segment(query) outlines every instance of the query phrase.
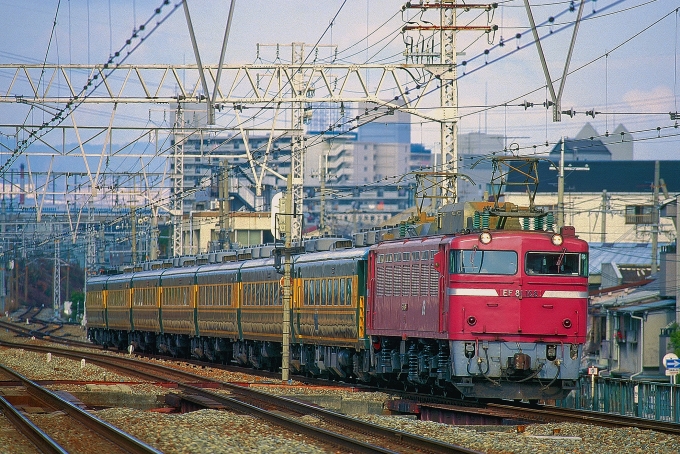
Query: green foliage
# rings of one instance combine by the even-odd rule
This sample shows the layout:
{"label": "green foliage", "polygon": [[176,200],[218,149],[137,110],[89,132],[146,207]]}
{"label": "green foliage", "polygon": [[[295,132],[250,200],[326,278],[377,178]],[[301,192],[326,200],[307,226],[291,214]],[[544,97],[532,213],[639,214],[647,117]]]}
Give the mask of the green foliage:
{"label": "green foliage", "polygon": [[82,291],[72,291],[70,297],[70,301],[72,302],[71,313],[69,320],[71,322],[81,322],[84,309],[84,304],[85,296]]}
{"label": "green foliage", "polygon": [[676,355],[680,356],[680,329],[677,323],[675,323],[670,327],[674,330],[673,331],[670,337],[670,343]]}
{"label": "green foliage", "polygon": [[85,298],[84,293],[81,291],[72,291],[70,297],[70,302],[71,300],[74,304],[76,303],[82,306],[83,303]]}

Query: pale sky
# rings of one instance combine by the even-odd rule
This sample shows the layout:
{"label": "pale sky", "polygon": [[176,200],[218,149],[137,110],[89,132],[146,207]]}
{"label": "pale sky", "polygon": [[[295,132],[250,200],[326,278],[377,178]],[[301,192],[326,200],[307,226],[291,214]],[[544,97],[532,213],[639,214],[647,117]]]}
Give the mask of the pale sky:
{"label": "pale sky", "polygon": [[[460,132],[479,131],[506,135],[523,149],[544,153],[563,135],[574,137],[588,120],[600,134],[614,130],[620,122],[634,135],[636,159],[677,159],[680,140],[668,113],[678,111],[678,46],[680,42],[677,0],[599,0],[586,2],[581,23],[562,100],[563,110],[573,109],[578,113],[572,118],[563,114],[561,123],[552,123],[552,112],[539,105],[549,98],[536,46],[516,49],[533,41],[523,0],[501,1],[492,16],[478,10],[459,11],[458,25],[484,25],[488,22],[499,27],[495,34],[462,30],[457,36],[458,61],[469,62],[459,69]],[[418,40],[418,32],[399,33],[406,22],[437,22],[432,12],[401,11],[404,2],[381,0],[270,1],[237,0],[226,59],[226,63],[253,63],[257,61],[256,45],[298,42],[338,46],[339,63],[404,63],[404,38]],[[152,16],[163,0],[108,1],[0,0],[4,23],[0,31],[0,63],[27,63],[102,64],[131,37],[134,28]],[[538,25],[552,79],[561,77],[576,15],[568,1],[531,0],[535,20]],[[181,5],[153,34],[132,53],[125,63],[150,64],[178,64],[195,62],[183,9]],[[203,64],[217,64],[230,2],[188,0]],[[117,121],[140,126],[161,119],[162,106],[122,107]],[[435,148],[439,139],[438,124],[413,117],[412,140]],[[80,124],[107,124],[112,106],[81,106],[77,112]],[[22,122],[27,116],[27,106],[0,102],[0,123]],[[0,95],[28,94],[25,87],[10,87],[11,73],[0,71]],[[440,95],[435,89],[424,97],[423,107],[437,107]],[[271,47],[261,50],[261,62],[274,60],[275,50]],[[169,4],[151,21],[151,25],[171,11],[175,3]],[[45,114],[32,112],[31,122],[42,122]],[[281,60],[289,60],[290,49],[281,51]],[[600,112],[594,119],[584,114],[591,109]],[[375,73],[367,75],[370,84],[377,84]],[[526,101],[536,106],[526,109],[519,105]],[[390,88],[384,95],[391,98],[395,93]]]}

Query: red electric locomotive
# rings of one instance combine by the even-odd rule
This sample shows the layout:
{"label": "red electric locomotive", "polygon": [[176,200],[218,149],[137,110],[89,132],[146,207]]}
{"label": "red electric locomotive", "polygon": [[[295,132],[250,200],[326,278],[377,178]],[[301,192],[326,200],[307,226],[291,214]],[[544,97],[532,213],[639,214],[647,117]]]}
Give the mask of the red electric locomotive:
{"label": "red electric locomotive", "polygon": [[588,247],[586,242],[577,238],[573,227],[565,227],[558,233],[541,230],[486,230],[470,233],[389,241],[370,247],[367,304],[367,333],[370,337],[376,376],[382,381],[408,383],[417,388],[439,387],[445,390],[454,387],[464,395],[477,398],[542,399],[558,399],[565,396],[578,380],[582,349],[586,336],[588,273]]}

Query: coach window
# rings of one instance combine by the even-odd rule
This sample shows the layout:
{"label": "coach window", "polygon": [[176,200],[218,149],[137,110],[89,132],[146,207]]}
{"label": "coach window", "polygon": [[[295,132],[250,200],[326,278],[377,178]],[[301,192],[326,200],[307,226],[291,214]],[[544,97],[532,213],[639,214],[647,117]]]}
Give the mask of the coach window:
{"label": "coach window", "polygon": [[401,258],[402,254],[400,253],[395,253],[394,256],[394,261],[396,262],[400,262],[401,260]]}
{"label": "coach window", "polygon": [[346,279],[346,290],[347,296],[346,301],[346,305],[352,305],[352,279]]}
{"label": "coach window", "polygon": [[316,281],[315,279],[315,305],[321,305],[322,302],[321,297],[322,299],[321,292],[321,282],[318,278]]}
{"label": "coach window", "polygon": [[533,252],[527,252],[525,260],[525,272],[529,275],[563,275],[588,277],[587,254],[561,252],[563,253]]}
{"label": "coach window", "polygon": [[327,297],[327,283],[325,279],[321,279],[320,281],[321,285],[321,305],[327,305],[328,302]]}
{"label": "coach window", "polygon": [[391,263],[393,260],[393,254],[387,254],[386,257],[386,261],[387,263]]}
{"label": "coach window", "polygon": [[339,297],[339,285],[340,279],[333,279],[333,305],[338,305],[342,304]]}
{"label": "coach window", "polygon": [[419,261],[420,259],[420,251],[416,251],[412,253],[413,262],[414,261]]}
{"label": "coach window", "polygon": [[345,305],[345,287],[344,289],[345,282],[345,278],[340,278],[339,281],[339,304],[341,305]]}
{"label": "coach window", "polygon": [[378,257],[378,263],[384,263],[385,259],[384,254],[379,254]]}
{"label": "coach window", "polygon": [[429,259],[429,251],[422,251],[421,256],[421,260],[426,261],[430,260]]}
{"label": "coach window", "polygon": [[408,261],[406,262],[410,261],[410,253],[408,252],[404,252],[403,255],[403,261]]}
{"label": "coach window", "polygon": [[456,274],[489,274],[512,275],[516,274],[518,258],[516,251],[484,251],[473,249],[475,250],[452,250],[450,258],[450,272]]}

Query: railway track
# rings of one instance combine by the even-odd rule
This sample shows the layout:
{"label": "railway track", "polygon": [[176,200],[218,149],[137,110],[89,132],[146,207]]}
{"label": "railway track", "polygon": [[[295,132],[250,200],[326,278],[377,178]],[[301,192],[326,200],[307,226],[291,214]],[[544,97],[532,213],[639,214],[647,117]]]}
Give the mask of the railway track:
{"label": "railway track", "polygon": [[[26,417],[6,399],[0,398],[4,413],[19,431],[25,435],[37,447],[40,452],[49,453],[95,453],[99,452],[118,453],[161,454],[159,451],[113,426],[97,418],[70,402],[23,376],[0,364],[3,375],[11,377],[15,381],[19,381],[33,399],[51,412],[59,412],[69,418],[69,422],[59,422],[58,427],[35,415],[31,418]],[[62,427],[69,427],[69,431],[64,431]]]}
{"label": "railway track", "polygon": [[[533,406],[512,404],[513,403],[493,403],[486,406],[485,411],[503,415],[513,420],[543,422],[576,422],[590,424],[610,428],[635,427],[675,435],[680,435],[680,425],[676,424],[596,412],[586,412],[549,406]],[[189,377],[174,376],[173,381],[187,385],[182,387],[185,397],[198,396],[216,402],[220,399],[204,389],[206,379],[199,376]],[[465,405],[465,412],[475,412],[475,402],[466,401],[462,403],[453,399],[437,396],[425,395],[420,397],[421,401],[429,404],[454,405]],[[296,416],[313,414],[310,409],[298,410],[281,407],[277,408],[273,407],[268,410]],[[122,371],[127,374],[134,374],[148,380],[152,379],[157,381],[161,375],[157,371],[145,376],[139,374],[141,366],[134,366],[132,370]],[[254,404],[247,398],[241,398],[237,387],[231,398],[241,400],[243,404],[268,408],[265,404]],[[218,404],[228,408],[238,404],[234,402],[223,402]],[[416,399],[412,393],[403,393],[403,399]],[[243,372],[242,368],[228,366],[224,369]],[[199,366],[216,366],[211,364],[191,361]],[[83,357],[83,352],[78,352],[74,358],[78,359]],[[327,416],[316,416],[319,420],[327,421]],[[174,368],[170,368],[164,373],[175,373]],[[341,427],[340,422],[333,422],[333,427]],[[267,394],[266,398],[269,404],[273,396]],[[191,389],[192,381],[198,389]],[[90,362],[99,362],[92,357]],[[278,374],[272,374],[273,378],[278,378]],[[353,427],[352,431],[356,432],[359,430]],[[65,339],[64,343],[73,343]],[[261,371],[249,371],[257,374]],[[242,413],[246,410],[234,410]],[[221,387],[228,388],[224,383]],[[398,394],[402,394],[395,391],[389,391]],[[106,355],[107,359],[112,356]]]}
{"label": "railway track", "polygon": [[489,403],[486,407],[528,419],[541,422],[571,422],[592,424],[610,428],[631,427],[674,435],[680,435],[680,424],[621,415],[581,410],[577,410],[546,405],[530,406],[522,404],[510,404]]}
{"label": "railway track", "polygon": [[[353,452],[371,453],[404,452],[445,453],[475,453],[475,451],[459,446],[384,427],[281,396],[276,396],[253,389],[209,379],[205,377],[166,366],[114,355],[69,350],[58,347],[52,347],[17,344],[0,341],[0,345],[10,347],[42,352],[50,351],[55,354],[78,360],[84,359],[122,374],[130,375],[154,382],[174,382],[183,393],[182,397],[190,400],[199,405],[203,403],[206,408],[227,408],[235,412],[248,414],[263,419],[296,433],[301,433],[322,443]],[[334,430],[329,430],[306,422],[301,416],[311,416]],[[219,388],[230,393],[226,395],[207,388]]]}

